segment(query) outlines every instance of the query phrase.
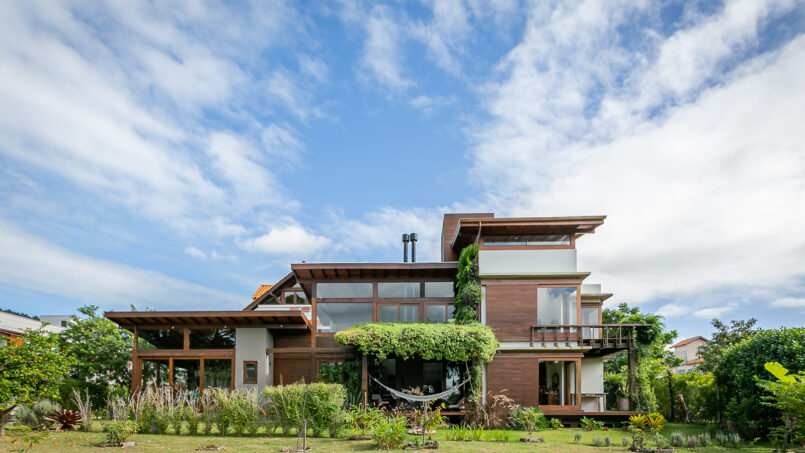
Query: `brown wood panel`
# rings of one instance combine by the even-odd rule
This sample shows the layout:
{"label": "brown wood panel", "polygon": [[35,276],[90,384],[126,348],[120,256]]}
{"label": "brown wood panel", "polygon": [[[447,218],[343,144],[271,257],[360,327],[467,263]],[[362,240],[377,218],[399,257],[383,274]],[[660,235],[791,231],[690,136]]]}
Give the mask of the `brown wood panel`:
{"label": "brown wood panel", "polygon": [[334,335],[330,334],[324,335],[317,335],[316,344],[316,349],[323,348],[332,348],[345,347],[334,340]]}
{"label": "brown wood panel", "polygon": [[458,214],[445,214],[443,218],[442,235],[442,252],[441,259],[443,262],[450,261],[458,261],[460,250],[458,251],[453,250],[452,245],[453,236],[459,221],[462,217],[467,218],[494,218],[494,213],[460,213]]}
{"label": "brown wood panel", "polygon": [[274,349],[288,348],[309,347],[311,344],[310,333],[307,332],[303,334],[287,334],[284,332],[274,332],[273,338],[274,344]]}
{"label": "brown wood panel", "polygon": [[533,354],[497,354],[487,368],[487,391],[492,394],[504,394],[511,398],[518,404],[525,406],[538,406],[538,368],[539,358]]}
{"label": "brown wood panel", "polygon": [[289,384],[301,381],[308,382],[313,382],[314,376],[312,370],[312,361],[310,355],[291,355],[275,354],[273,366],[274,366],[273,379],[274,385],[279,385],[281,381],[284,384]]}
{"label": "brown wood panel", "polygon": [[531,326],[537,324],[537,290],[538,286],[536,282],[519,281],[511,282],[502,281],[500,282],[489,282],[486,286],[486,322],[494,332],[498,341],[530,341],[531,335]]}

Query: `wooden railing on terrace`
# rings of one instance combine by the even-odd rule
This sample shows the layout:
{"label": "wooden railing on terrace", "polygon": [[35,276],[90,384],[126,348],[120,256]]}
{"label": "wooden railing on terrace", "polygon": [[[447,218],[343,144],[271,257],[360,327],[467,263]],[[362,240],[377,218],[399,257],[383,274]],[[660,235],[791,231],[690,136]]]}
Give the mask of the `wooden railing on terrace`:
{"label": "wooden railing on terrace", "polygon": [[633,347],[634,329],[647,326],[643,324],[564,324],[560,325],[533,325],[531,331],[531,347],[536,343],[554,343],[554,347],[560,343],[575,342],[582,346],[597,349],[627,349]]}

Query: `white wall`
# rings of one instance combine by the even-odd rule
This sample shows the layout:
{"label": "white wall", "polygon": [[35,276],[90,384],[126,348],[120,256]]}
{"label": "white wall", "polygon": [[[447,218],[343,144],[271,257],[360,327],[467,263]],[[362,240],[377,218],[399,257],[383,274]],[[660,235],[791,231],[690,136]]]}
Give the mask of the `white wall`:
{"label": "white wall", "polygon": [[[584,394],[599,394],[604,393],[603,376],[603,358],[582,358],[581,363],[581,387],[580,392]],[[598,397],[596,398],[581,398],[581,410],[587,412],[596,412],[605,410],[603,398]]]}
{"label": "white wall", "polygon": [[581,363],[581,393],[604,393],[603,376],[603,367],[604,359],[600,357],[594,357],[590,358],[582,358]]}
{"label": "white wall", "polygon": [[544,273],[577,272],[576,249],[519,250],[487,250],[479,250],[479,272],[482,276],[487,275],[509,275]]}
{"label": "white wall", "polygon": [[[265,350],[273,345],[273,339],[267,328],[236,328],[236,334],[235,357],[235,380],[236,388],[253,389],[259,390],[270,384],[271,371],[268,358]],[[257,375],[257,384],[243,384],[243,361],[256,361],[258,366]]]}

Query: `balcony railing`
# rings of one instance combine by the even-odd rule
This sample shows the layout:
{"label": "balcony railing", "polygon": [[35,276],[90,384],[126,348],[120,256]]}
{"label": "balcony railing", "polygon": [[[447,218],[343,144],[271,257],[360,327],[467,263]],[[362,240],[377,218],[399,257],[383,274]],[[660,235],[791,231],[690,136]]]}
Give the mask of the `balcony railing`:
{"label": "balcony railing", "polygon": [[642,324],[564,324],[560,325],[536,325],[531,328],[531,344],[532,348],[536,343],[552,343],[555,347],[561,344],[575,343],[580,346],[598,349],[626,349],[633,346],[634,329],[647,326]]}

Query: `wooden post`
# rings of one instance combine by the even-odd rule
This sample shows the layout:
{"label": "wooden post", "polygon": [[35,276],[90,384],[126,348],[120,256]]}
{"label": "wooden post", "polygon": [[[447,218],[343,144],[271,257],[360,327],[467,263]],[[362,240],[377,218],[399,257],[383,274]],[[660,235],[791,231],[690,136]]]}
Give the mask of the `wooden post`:
{"label": "wooden post", "polygon": [[363,397],[363,406],[364,408],[368,407],[368,362],[367,357],[364,353],[362,356],[361,365],[362,369],[361,374],[361,382]]}

